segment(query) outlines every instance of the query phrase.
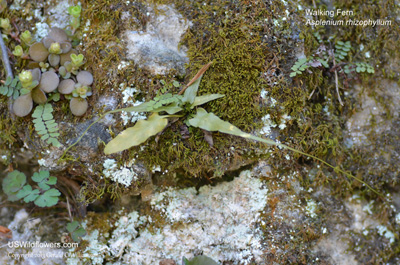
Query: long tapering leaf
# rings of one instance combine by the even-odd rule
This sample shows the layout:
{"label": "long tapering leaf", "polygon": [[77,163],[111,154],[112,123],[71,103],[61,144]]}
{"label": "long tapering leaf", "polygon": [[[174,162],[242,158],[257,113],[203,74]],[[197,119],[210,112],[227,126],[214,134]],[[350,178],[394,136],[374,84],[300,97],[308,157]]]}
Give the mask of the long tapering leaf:
{"label": "long tapering leaf", "polygon": [[122,151],[127,149],[133,146],[136,146],[144,142],[149,138],[154,135],[160,132],[165,128],[168,123],[166,116],[160,116],[156,113],[154,113],[146,120],[139,120],[134,126],[129,128],[125,130],[107,144],[104,150],[104,154],[110,154]]}
{"label": "long tapering leaf", "polygon": [[187,88],[184,93],[184,95],[182,101],[183,102],[187,102],[191,104],[193,103],[196,97],[200,82],[202,78],[202,75],[188,87]]}
{"label": "long tapering leaf", "polygon": [[281,144],[269,139],[266,139],[249,134],[242,131],[238,128],[230,123],[222,120],[213,113],[208,113],[202,108],[198,108],[196,115],[191,119],[187,122],[192,126],[197,127],[209,131],[218,131],[220,132],[258,141],[271,145],[279,146],[319,161],[338,172],[343,174],[350,178],[352,178],[367,186],[370,190],[379,195],[384,196],[378,192],[365,182],[349,173],[344,171],[337,167],[335,167],[321,159],[312,155],[303,152],[283,144]]}
{"label": "long tapering leaf", "polygon": [[141,104],[140,105],[123,108],[110,111],[107,112],[103,115],[114,113],[125,111],[126,112],[144,112],[148,111],[148,110],[152,105],[152,103],[150,102],[145,102]]}
{"label": "long tapering leaf", "polygon": [[184,110],[181,107],[180,108],[176,102],[174,102],[171,104],[166,106],[162,106],[158,108],[152,110],[152,112],[160,112],[164,111],[168,113],[169,114],[174,114],[178,112]]}
{"label": "long tapering leaf", "polygon": [[195,99],[191,107],[191,108],[195,108],[193,107],[198,106],[206,103],[210,101],[215,100],[219,98],[226,96],[222,94],[209,94],[207,95],[199,96],[195,97]]}

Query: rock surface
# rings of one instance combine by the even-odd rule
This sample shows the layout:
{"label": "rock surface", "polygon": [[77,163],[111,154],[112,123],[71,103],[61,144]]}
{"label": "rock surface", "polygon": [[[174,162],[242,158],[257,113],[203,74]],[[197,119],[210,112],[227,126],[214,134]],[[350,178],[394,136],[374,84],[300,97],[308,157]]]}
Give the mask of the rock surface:
{"label": "rock surface", "polygon": [[154,74],[165,74],[172,69],[176,69],[181,74],[185,74],[184,64],[189,62],[186,56],[186,47],[179,47],[181,37],[190,26],[190,22],[185,19],[173,7],[165,5],[159,5],[155,11],[150,7],[148,12],[149,20],[145,31],[128,31],[125,33],[128,55],[128,59],[134,60],[136,64],[149,70]]}
{"label": "rock surface", "polygon": [[[48,147],[33,129],[30,115],[16,122],[1,117],[2,173],[16,168],[27,173],[47,169],[59,178],[59,189],[65,191],[56,208],[38,209],[31,204],[8,203],[1,192],[0,224],[12,230],[12,239],[1,234],[0,264],[180,264],[183,256],[207,255],[222,264],[399,264],[400,196],[398,178],[400,173],[400,106],[399,70],[398,58],[391,57],[388,64],[393,71],[391,78],[379,72],[378,66],[369,81],[365,76],[351,84],[343,94],[347,100],[343,108],[336,101],[332,76],[314,76],[307,72],[307,78],[290,79],[290,69],[299,54],[309,56],[310,44],[300,39],[302,6],[288,1],[176,1],[176,5],[150,5],[146,1],[84,1],[86,16],[96,19],[82,18],[82,46],[77,49],[92,59],[86,67],[96,69],[93,87],[94,98],[89,100],[89,112],[80,118],[71,117],[69,110],[65,110],[65,99],[53,103],[56,120],[60,128],[62,148]],[[220,89],[220,79],[256,83],[255,94],[243,95],[241,89],[225,91],[233,99],[216,111],[227,112],[233,110],[241,97],[241,102],[255,103],[262,110],[259,119],[253,113],[245,113],[251,121],[265,123],[251,132],[290,144],[296,142],[306,153],[314,146],[323,148],[335,137],[339,142],[322,154],[334,165],[349,171],[385,193],[381,198],[356,181],[350,180],[308,159],[296,156],[286,150],[250,145],[240,149],[233,138],[213,132],[214,146],[202,145],[204,136],[182,124],[163,139],[157,137],[135,149],[107,156],[102,152],[104,145],[124,129],[145,118],[147,113],[125,112],[110,114],[93,126],[63,161],[58,161],[66,147],[73,143],[99,114],[119,107],[135,106],[155,97],[176,79],[181,87],[203,61],[198,54],[192,55],[195,47],[207,48],[210,54],[217,44],[225,49],[235,47],[234,53],[216,55],[221,64],[212,66],[202,82],[205,84],[212,75],[216,82],[200,89]],[[5,244],[15,241],[59,243],[66,230],[67,198],[88,199],[88,215],[81,219],[88,233],[76,249],[37,248],[37,247],[14,248]],[[67,26],[68,21],[65,10],[69,2],[32,2],[33,13],[25,14],[30,20],[15,22],[30,28],[35,25],[34,35],[38,37],[47,35],[50,26]],[[159,156],[162,141],[171,143],[169,151],[176,147],[190,168],[209,164],[200,181],[181,170],[169,173],[167,167],[177,161],[146,164],[137,157],[145,149],[152,145],[150,156]],[[186,138],[195,138],[197,146],[209,151],[205,156],[197,156],[198,161],[190,156],[197,151]],[[315,87],[306,87],[308,77],[324,80],[311,98],[308,97]],[[13,1],[12,9],[23,15],[27,1]],[[86,208],[72,209],[72,217],[84,216]],[[327,139],[316,136],[320,132],[312,128],[321,124]],[[227,157],[212,155],[212,151],[226,149]],[[330,132],[330,125],[339,120],[338,132]],[[256,46],[268,47],[259,53],[251,53]],[[341,155],[330,155],[341,148],[346,149]],[[54,255],[44,261],[39,254]],[[352,40],[352,45],[358,46],[362,39]],[[204,21],[196,20],[200,16],[211,15]],[[244,59],[259,64],[249,67]],[[265,79],[247,79],[251,74]],[[246,152],[249,150],[257,150],[253,157]],[[240,36],[239,42],[226,42]],[[19,255],[28,254],[24,259],[18,260]],[[380,46],[368,49],[379,52]],[[236,113],[224,117],[229,121]],[[353,57],[359,60],[357,48]],[[385,40],[385,48],[393,39]],[[190,69],[186,77],[185,63]],[[391,53],[381,51],[386,58]],[[212,176],[223,176],[223,181]]]}

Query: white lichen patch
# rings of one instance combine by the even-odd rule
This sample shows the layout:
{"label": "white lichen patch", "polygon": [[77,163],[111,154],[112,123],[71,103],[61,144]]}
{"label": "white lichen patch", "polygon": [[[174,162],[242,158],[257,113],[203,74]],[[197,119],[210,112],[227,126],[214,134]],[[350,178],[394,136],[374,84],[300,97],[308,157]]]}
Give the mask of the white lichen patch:
{"label": "white lichen patch", "polygon": [[47,12],[49,19],[51,28],[52,27],[66,28],[69,24],[71,17],[69,13],[68,12],[68,8],[74,4],[68,3],[71,1],[65,0],[61,1],[57,1],[57,5],[51,6],[48,8]]}
{"label": "white lichen patch", "polygon": [[306,211],[307,215],[311,217],[312,218],[316,218],[317,216],[316,211],[317,209],[317,205],[315,201],[313,200],[307,200]]}
{"label": "white lichen patch", "polygon": [[122,90],[123,99],[123,103],[128,103],[132,101],[135,95],[136,95],[140,92],[134,87],[126,87],[125,83],[121,83],[123,84],[120,84],[120,90]]}
{"label": "white lichen patch", "polygon": [[137,179],[137,173],[133,171],[131,167],[130,167],[132,162],[129,163],[124,166],[118,168],[115,160],[113,159],[108,159],[104,161],[103,165],[104,169],[103,172],[104,176],[113,180],[114,181],[124,185],[128,188],[132,183],[132,181]]}
{"label": "white lichen patch", "polygon": [[382,236],[383,236],[388,239],[390,243],[394,243],[395,239],[395,237],[393,233],[394,232],[389,231],[387,227],[382,225],[378,225],[380,226],[377,226],[378,234]]}
{"label": "white lichen patch", "polygon": [[[100,262],[110,264],[130,264],[145,265],[158,264],[160,260],[168,258],[181,262],[182,256],[190,258],[201,253],[219,262],[232,262],[229,264],[251,264],[251,260],[261,265],[263,252],[261,231],[255,226],[260,220],[260,212],[265,208],[267,200],[267,190],[259,179],[252,177],[250,171],[244,171],[234,181],[221,183],[215,186],[203,186],[197,192],[194,188],[180,189],[172,189],[156,194],[151,201],[151,205],[154,210],[166,218],[167,222],[161,228],[151,225],[154,218],[141,216],[135,211],[120,217],[114,225],[115,229],[112,233],[110,238],[99,243],[100,236],[97,231],[91,232],[83,239],[88,240],[89,247],[96,244],[97,253],[91,252],[92,256],[103,257]],[[84,259],[80,261],[69,259],[68,264],[83,264]],[[111,169],[118,168],[109,160],[106,164]],[[122,263],[106,263],[117,259]],[[92,260],[92,264],[98,264]]]}
{"label": "white lichen patch", "polygon": [[129,66],[130,64],[130,63],[125,61],[121,61],[117,68],[119,70],[121,70]]}
{"label": "white lichen patch", "polygon": [[[119,88],[122,92],[123,99],[123,103],[126,104],[127,107],[132,106],[137,106],[145,102],[143,101],[135,100],[135,97],[138,95],[139,91],[134,87],[126,87],[125,83],[121,83]],[[126,125],[129,123],[134,123],[139,120],[147,118],[143,112],[130,112],[122,111],[121,114],[121,119],[123,120],[123,124]]]}
{"label": "white lichen patch", "polygon": [[23,7],[25,3],[25,0],[14,0],[12,4],[10,6],[10,10],[21,10]]}
{"label": "white lichen patch", "polygon": [[144,67],[151,71],[155,75],[160,74],[164,74],[168,71],[173,68],[178,70],[184,73],[184,64],[188,62],[185,47],[178,47],[181,37],[186,31],[191,23],[187,20],[172,7],[165,5],[159,5],[157,15],[150,7],[148,13],[149,21],[144,32],[140,31],[130,31],[126,32],[126,38],[128,53],[128,59],[134,60],[140,67]]}
{"label": "white lichen patch", "polygon": [[[34,37],[38,42],[43,38],[48,35],[49,30],[53,27],[66,28],[69,24],[70,20],[70,16],[68,12],[68,7],[72,5],[66,0],[62,0],[64,1],[60,1],[55,5],[44,5],[36,6],[32,13],[33,17],[38,21],[35,25],[36,26],[30,29],[34,32]],[[33,18],[30,16],[26,19],[30,20]],[[42,10],[45,10],[44,14]]]}
{"label": "white lichen patch", "polygon": [[395,222],[400,225],[400,213],[397,213],[395,217]]}
{"label": "white lichen patch", "polygon": [[34,38],[38,41],[42,39],[43,38],[48,35],[50,28],[48,24],[43,22],[37,22],[32,30],[35,31]]}
{"label": "white lichen patch", "polygon": [[291,116],[290,116],[286,114],[285,113],[282,117],[281,122],[278,127],[282,130],[286,128],[286,122],[290,120],[291,120]]}
{"label": "white lichen patch", "polygon": [[116,230],[113,231],[112,238],[110,242],[110,251],[112,255],[116,257],[120,257],[124,252],[125,247],[129,244],[137,237],[138,233],[138,227],[146,223],[147,222],[147,218],[143,216],[139,216],[139,214],[135,211],[127,215],[120,218],[115,224]]}
{"label": "white lichen patch", "polygon": [[261,98],[265,100],[266,98],[267,100],[267,97],[269,93],[269,92],[264,89],[262,89],[261,92]]}
{"label": "white lichen patch", "polygon": [[261,118],[264,125],[260,132],[262,134],[266,135],[270,135],[271,133],[271,129],[276,127],[277,125],[276,123],[271,120],[271,118],[270,114],[268,114]]}
{"label": "white lichen patch", "polygon": [[[178,190],[172,189],[156,195],[151,202],[153,208],[161,212],[173,223],[181,222],[187,224],[184,229],[181,228],[175,231],[168,227],[158,231],[157,236],[162,236],[163,241],[141,238],[144,245],[154,242],[159,242],[158,244],[152,243],[156,249],[163,252],[168,257],[179,260],[179,252],[189,257],[194,253],[201,250],[206,255],[220,261],[232,261],[236,264],[249,264],[253,258],[259,262],[262,251],[260,234],[254,226],[259,220],[259,212],[266,206],[267,191],[260,180],[252,178],[249,171],[243,171],[240,176],[231,182],[218,185],[214,187],[204,185],[198,192],[193,188]],[[178,242],[187,242],[179,246]]]}
{"label": "white lichen patch", "polygon": [[372,213],[374,200],[373,200],[368,203],[369,204],[364,205],[362,209],[363,209],[363,211],[371,215]]}
{"label": "white lichen patch", "polygon": [[70,249],[70,253],[66,263],[69,265],[73,265],[84,264],[80,261],[89,261],[90,259],[90,264],[103,264],[105,257],[110,250],[109,246],[101,242],[99,239],[104,239],[99,234],[99,230],[93,230],[90,234],[86,235],[83,239],[89,242],[89,244],[82,252],[77,258],[74,252],[73,254],[74,249]]}
{"label": "white lichen patch", "polygon": [[[287,114],[283,114],[281,118],[280,123],[279,125],[272,121],[270,114],[268,114],[261,118],[264,125],[260,132],[262,134],[266,135],[270,135],[271,133],[271,129],[277,127],[281,130],[285,129],[287,126],[287,122],[292,119],[290,118],[292,117]],[[264,102],[273,108],[277,106],[276,105],[277,101],[273,98],[272,97],[268,97],[269,92],[264,89],[263,88],[260,95]]]}
{"label": "white lichen patch", "polygon": [[64,151],[60,148],[52,147],[47,150],[41,152],[41,157],[38,161],[39,166],[40,164],[41,170],[58,170],[62,169],[65,165],[65,163],[58,163],[59,158],[62,156],[63,152]]}

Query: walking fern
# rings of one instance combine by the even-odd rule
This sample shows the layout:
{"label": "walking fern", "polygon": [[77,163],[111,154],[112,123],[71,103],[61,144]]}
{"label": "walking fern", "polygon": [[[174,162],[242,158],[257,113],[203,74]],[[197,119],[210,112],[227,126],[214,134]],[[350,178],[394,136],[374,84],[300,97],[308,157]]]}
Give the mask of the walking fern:
{"label": "walking fern", "polygon": [[[242,131],[231,123],[222,120],[213,113],[209,113],[198,106],[225,96],[221,94],[210,94],[201,96],[197,96],[198,89],[202,76],[211,64],[211,62],[202,68],[183,90],[180,91],[177,95],[167,94],[136,106],[108,111],[102,115],[87,128],[74,144],[68,147],[61,158],[74,146],[79,142],[89,129],[106,115],[123,111],[130,112],[153,112],[146,120],[138,120],[135,125],[123,131],[107,144],[104,150],[104,154],[109,154],[116,153],[141,144],[151,137],[163,131],[169,122],[168,118],[175,117],[185,118],[185,121],[188,126],[197,127],[207,131],[216,131],[241,137],[246,139],[253,140],[284,148],[319,161],[332,169],[358,181],[363,184],[376,194],[384,196],[362,180],[343,170],[330,164],[319,158],[288,146],[284,144],[278,143],[270,139],[265,139]],[[194,108],[196,111],[195,115],[190,114]],[[159,115],[164,111],[169,115]]]}

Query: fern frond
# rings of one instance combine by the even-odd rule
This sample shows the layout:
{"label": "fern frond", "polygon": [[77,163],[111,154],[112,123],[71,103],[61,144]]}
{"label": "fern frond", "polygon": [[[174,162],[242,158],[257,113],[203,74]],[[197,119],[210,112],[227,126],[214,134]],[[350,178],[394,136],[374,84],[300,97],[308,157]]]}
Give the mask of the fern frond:
{"label": "fern frond", "polygon": [[34,113],[32,114],[34,126],[36,131],[43,141],[45,141],[49,144],[51,144],[56,147],[60,147],[61,145],[57,138],[55,138],[59,136],[58,129],[58,125],[55,121],[52,114],[53,109],[50,103],[41,104],[36,107]]}
{"label": "fern frond", "polygon": [[7,78],[4,84],[0,86],[0,94],[5,95],[3,96],[11,97],[14,99],[18,98],[21,94],[21,91],[20,91],[22,87],[21,83],[19,82],[19,78],[17,77],[13,79],[11,77],[7,77]]}

